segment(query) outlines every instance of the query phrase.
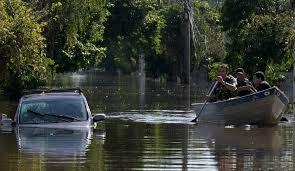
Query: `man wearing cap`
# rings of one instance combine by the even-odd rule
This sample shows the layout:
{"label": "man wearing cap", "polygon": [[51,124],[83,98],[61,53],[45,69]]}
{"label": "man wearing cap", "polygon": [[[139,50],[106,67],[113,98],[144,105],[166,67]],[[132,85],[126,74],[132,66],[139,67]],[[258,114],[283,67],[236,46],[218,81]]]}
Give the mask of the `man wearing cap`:
{"label": "man wearing cap", "polygon": [[235,73],[237,81],[237,91],[236,89],[237,96],[242,96],[254,93],[255,91],[256,93],[256,89],[253,86],[251,82],[247,79],[243,68],[238,68]]}

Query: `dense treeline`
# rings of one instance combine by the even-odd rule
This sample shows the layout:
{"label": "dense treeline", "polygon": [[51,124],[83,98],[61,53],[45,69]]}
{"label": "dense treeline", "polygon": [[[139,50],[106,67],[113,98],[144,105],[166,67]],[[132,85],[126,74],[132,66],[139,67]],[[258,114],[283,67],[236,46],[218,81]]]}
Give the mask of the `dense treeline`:
{"label": "dense treeline", "polygon": [[103,39],[103,33],[105,28],[103,24],[108,13],[107,8],[107,2],[103,0],[9,0],[1,0],[0,3],[0,45],[1,66],[0,73],[1,87],[6,90],[11,90],[11,92],[17,92],[22,89],[27,88],[34,88],[44,84],[47,79],[56,71],[58,72],[73,71],[97,66],[105,55],[106,49],[101,46]]}
{"label": "dense treeline", "polygon": [[97,66],[105,55],[105,48],[101,46],[103,39],[103,33],[105,28],[104,23],[107,15],[109,14],[107,10],[107,0],[26,0],[32,9],[33,8],[34,13],[40,17],[40,21],[47,22],[43,32],[46,39],[47,51],[47,56],[55,61],[55,68],[58,72],[73,71],[90,67]]}
{"label": "dense treeline", "polygon": [[[133,72],[137,70],[139,56],[143,55],[146,62],[146,71],[148,76],[153,77],[162,77],[168,79],[175,79],[177,76],[181,78],[183,74],[183,68],[184,40],[187,33],[184,29],[184,14],[182,1],[169,1],[147,0],[114,0],[110,2],[114,5],[109,9],[110,15],[107,20],[106,24],[106,28],[104,39],[105,45],[108,49],[104,65],[110,70],[119,69],[126,73]],[[217,8],[210,7],[207,1],[198,0],[191,3],[193,8],[196,26],[199,34],[196,35],[197,43],[191,59],[192,66],[200,62],[201,59],[213,57],[218,58],[224,57],[223,34],[218,23],[219,18]]]}
{"label": "dense treeline", "polygon": [[[146,63],[146,71],[147,75],[154,78],[159,77],[170,80],[176,80],[177,76],[182,79],[183,73],[184,40],[186,35],[184,16],[184,1],[175,0],[64,0],[1,0],[0,5],[0,57],[1,68],[0,73],[1,87],[9,90],[35,87],[41,85],[55,72],[64,72],[97,67],[104,68],[108,71],[121,71],[128,74],[138,71],[139,56],[143,57]],[[240,66],[246,68],[249,73],[259,70],[266,71],[270,79],[275,80],[279,78],[278,74],[289,69],[294,62],[292,56],[294,44],[294,11],[289,0],[258,0],[254,2],[250,0],[227,0],[223,1],[207,0],[191,0],[190,3],[194,20],[192,24],[195,28],[191,33],[196,36],[192,38],[191,62],[192,70],[200,66],[214,68],[218,62],[228,62],[232,68]]]}
{"label": "dense treeline", "polygon": [[282,73],[292,68],[294,61],[293,56],[295,45],[294,47],[295,35],[295,6],[292,7],[291,1],[287,0],[255,0],[257,1],[246,0],[242,1],[238,0],[226,0],[223,6],[221,14],[222,19],[222,23],[224,30],[227,34],[228,41],[226,43],[227,54],[225,60],[228,63],[235,67],[243,66],[251,74],[258,70],[266,71],[269,81],[279,81],[284,77]]}

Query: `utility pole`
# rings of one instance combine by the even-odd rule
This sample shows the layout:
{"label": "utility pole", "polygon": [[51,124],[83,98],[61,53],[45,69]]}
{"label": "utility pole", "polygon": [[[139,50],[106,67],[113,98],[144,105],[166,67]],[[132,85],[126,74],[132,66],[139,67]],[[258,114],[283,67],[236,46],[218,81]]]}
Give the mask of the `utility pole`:
{"label": "utility pole", "polygon": [[184,73],[184,77],[183,82],[185,84],[190,84],[190,51],[191,51],[190,47],[190,43],[191,35],[190,37],[191,32],[190,23],[190,11],[189,0],[184,0],[183,5],[184,3],[184,14],[185,28],[185,32],[184,30],[185,36],[184,34],[185,39],[184,58],[184,67],[183,69]]}

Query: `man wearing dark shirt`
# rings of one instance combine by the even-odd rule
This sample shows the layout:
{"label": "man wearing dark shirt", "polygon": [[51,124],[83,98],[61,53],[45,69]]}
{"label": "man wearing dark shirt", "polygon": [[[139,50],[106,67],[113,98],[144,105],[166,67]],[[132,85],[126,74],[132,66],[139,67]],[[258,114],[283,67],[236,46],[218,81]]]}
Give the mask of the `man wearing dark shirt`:
{"label": "man wearing dark shirt", "polygon": [[237,86],[236,95],[238,96],[242,96],[254,93],[255,91],[256,93],[256,89],[253,86],[251,82],[246,78],[246,75],[243,68],[238,68],[235,73],[237,81]]}
{"label": "man wearing dark shirt", "polygon": [[269,83],[266,81],[265,80],[265,76],[263,72],[261,71],[257,71],[259,72],[254,73],[253,78],[254,85],[256,90],[259,91],[261,91],[267,89],[271,87]]}

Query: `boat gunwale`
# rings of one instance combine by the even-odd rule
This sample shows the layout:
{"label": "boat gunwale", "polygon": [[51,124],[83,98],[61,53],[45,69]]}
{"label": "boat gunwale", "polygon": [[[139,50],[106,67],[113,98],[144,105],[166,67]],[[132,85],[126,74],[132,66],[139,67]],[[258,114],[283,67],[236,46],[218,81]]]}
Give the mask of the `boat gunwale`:
{"label": "boat gunwale", "polygon": [[[240,102],[243,103],[245,99],[250,99],[245,101],[247,101],[247,102],[254,98],[256,99],[260,99],[269,96],[274,95],[279,97],[282,102],[286,105],[289,103],[289,99],[288,98],[284,93],[284,92],[280,90],[277,86],[273,86],[273,87],[260,91],[250,94],[244,96],[236,97],[221,101],[211,102],[207,102],[209,103],[207,105],[211,104],[212,105],[214,104],[219,106],[220,105],[232,103],[236,102]],[[196,106],[204,103],[192,103],[191,106]],[[268,91],[273,91],[269,94],[267,95],[263,94]],[[265,96],[263,97],[261,97],[257,98],[257,95],[261,95],[262,94]],[[275,91],[277,91],[279,92],[279,96],[277,92],[275,95]],[[285,99],[282,99],[283,98]]]}
{"label": "boat gunwale", "polygon": [[[232,107],[238,107],[245,104],[249,103],[253,103],[255,104],[260,101],[264,101],[265,98],[272,100],[276,99],[280,101],[281,102],[283,106],[281,106],[285,111],[287,104],[288,106],[289,101],[288,97],[284,94],[284,92],[279,89],[279,88],[275,86],[268,89],[251,94],[245,96],[232,98],[227,100],[214,102],[210,102],[206,105],[209,107],[210,106],[214,106],[218,108],[218,110],[224,110],[225,108]],[[252,124],[260,122],[267,125],[274,125],[278,123],[279,119],[271,120],[271,121],[267,119],[267,120],[262,119],[261,121],[252,121],[248,123]],[[218,123],[222,123],[228,125],[237,124],[224,118],[222,120],[218,119]],[[198,107],[204,104],[202,103],[195,103],[191,104],[191,108],[192,107],[194,111],[197,111]],[[211,120],[212,119],[202,119],[202,122],[207,122],[209,121],[213,123],[217,123],[215,119]],[[279,118],[283,115],[280,111],[280,116],[276,118]],[[224,117],[225,115],[223,112],[220,116]],[[245,122],[246,125],[248,122]],[[242,123],[237,123],[240,124]]]}

